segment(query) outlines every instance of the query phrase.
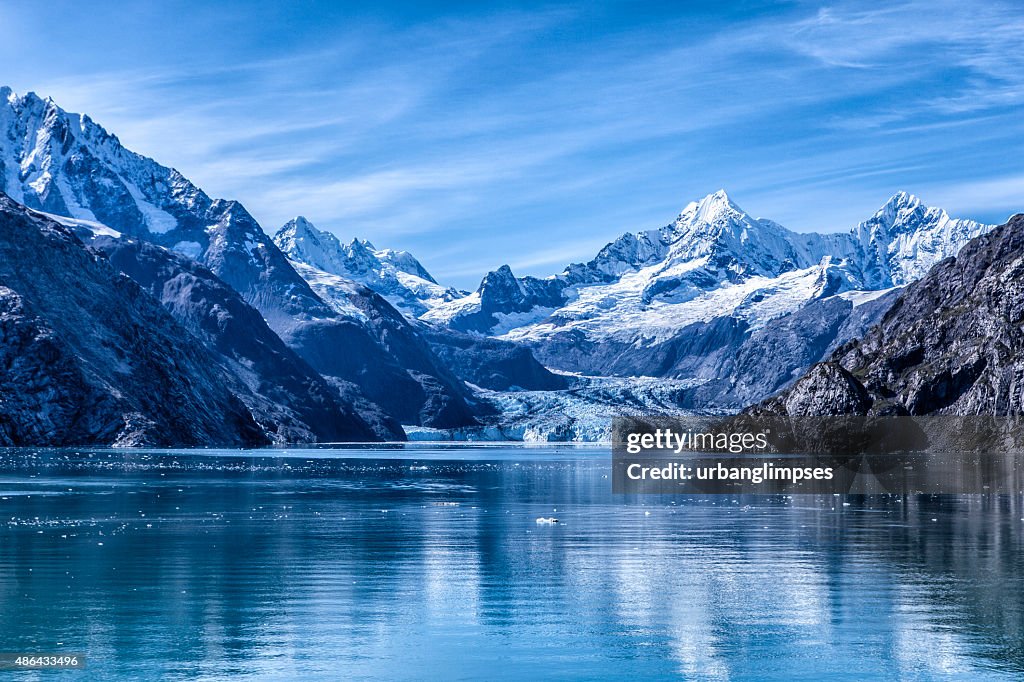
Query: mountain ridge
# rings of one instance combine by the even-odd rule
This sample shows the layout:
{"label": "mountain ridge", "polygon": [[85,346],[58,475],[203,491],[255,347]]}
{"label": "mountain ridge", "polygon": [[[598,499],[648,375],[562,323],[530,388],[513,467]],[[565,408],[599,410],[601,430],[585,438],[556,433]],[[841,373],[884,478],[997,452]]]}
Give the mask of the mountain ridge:
{"label": "mountain ridge", "polygon": [[[541,279],[531,277],[517,278],[521,284],[534,291],[544,282],[545,295],[534,301],[506,295],[513,289],[507,285],[488,300],[487,281],[497,275],[507,278],[507,267],[489,273],[473,294],[432,309],[422,319],[488,335],[508,335],[500,315],[532,315],[534,325],[550,324],[548,329],[536,327],[532,335],[544,335],[570,325],[573,319],[591,319],[600,311],[592,306],[576,309],[581,287],[622,285],[624,278],[629,278],[637,308],[658,303],[686,303],[712,290],[758,278],[772,279],[798,271],[834,277],[834,286],[822,289],[822,293],[839,293],[843,290],[877,290],[906,285],[941,259],[955,253],[963,244],[993,227],[969,220],[951,219],[944,210],[925,207],[917,197],[905,192],[896,193],[872,217],[843,233],[794,232],[769,219],[751,217],[720,190],[686,206],[672,223],[662,228],[623,234],[600,250],[590,262],[569,264],[560,274]],[[531,336],[525,329],[517,337]],[[500,324],[503,333],[494,333]]]}

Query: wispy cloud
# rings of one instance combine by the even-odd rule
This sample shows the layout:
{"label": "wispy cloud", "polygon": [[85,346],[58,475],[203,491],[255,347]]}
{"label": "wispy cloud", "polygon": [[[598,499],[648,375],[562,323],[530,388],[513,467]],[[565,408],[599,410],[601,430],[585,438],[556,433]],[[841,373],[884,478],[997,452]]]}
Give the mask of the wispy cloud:
{"label": "wispy cloud", "polygon": [[[551,7],[542,11],[501,12],[334,15],[311,19],[296,8],[274,5],[272,21],[256,11],[242,18],[196,4],[202,19],[191,32],[176,28],[179,45],[146,45],[163,34],[155,24],[138,36],[77,14],[96,43],[92,51],[51,39],[52,60],[29,60],[14,40],[33,42],[53,21],[45,8],[0,8],[16,37],[0,54],[20,79],[68,108],[88,113],[133,148],[183,172],[212,194],[241,199],[269,231],[299,213],[325,228],[413,251],[441,278],[469,288],[479,274],[505,261],[534,274],[555,271],[624,231],[665,224],[686,201],[723,185],[751,204],[745,207],[800,229],[843,228],[869,214],[895,189],[923,190],[966,212],[1013,201],[1015,160],[1024,149],[1024,124],[1015,119],[1024,95],[1024,52],[1013,48],[1024,27],[1024,12],[1012,3],[909,2],[837,2],[827,7],[794,5],[757,15],[706,17],[681,11],[646,21],[616,8]],[[131,60],[122,47],[105,55],[102,44],[119,45],[114,29],[131,41]],[[292,32],[270,29],[287,19]]]}
{"label": "wispy cloud", "polygon": [[937,202],[955,212],[972,213],[983,213],[991,216],[991,220],[999,222],[1013,214],[1024,213],[1024,174],[1013,174],[964,182],[946,183],[928,187],[924,191]]}

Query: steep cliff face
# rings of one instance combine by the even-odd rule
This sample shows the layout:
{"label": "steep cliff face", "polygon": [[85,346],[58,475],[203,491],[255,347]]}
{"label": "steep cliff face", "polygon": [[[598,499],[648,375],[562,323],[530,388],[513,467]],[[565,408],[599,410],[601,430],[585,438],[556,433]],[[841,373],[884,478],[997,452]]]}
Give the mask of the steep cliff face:
{"label": "steep cliff face", "polygon": [[402,439],[401,427],[364,399],[362,405],[347,400],[276,336],[256,310],[244,302],[240,295],[195,261],[144,241],[101,236],[90,240],[89,245],[104,254],[118,270],[130,277],[164,305],[168,312],[211,351],[230,378],[230,387],[245,403],[261,427],[278,443],[300,443]]}
{"label": "steep cliff face", "polygon": [[[788,412],[798,407],[802,414],[832,414],[850,411],[889,414],[1024,415],[1024,215],[1016,215],[1004,225],[971,241],[957,256],[939,263],[923,278],[905,289],[882,319],[868,334],[837,349],[828,362],[816,367],[789,389],[760,407]],[[850,394],[862,392],[866,399],[849,400]]]}
{"label": "steep cliff face", "polygon": [[0,443],[11,445],[47,445],[112,444],[128,446],[210,445],[245,446],[268,444],[268,440],[244,404],[228,389],[228,377],[206,349],[133,281],[117,272],[103,257],[89,251],[65,226],[35,214],[0,194],[0,406]]}

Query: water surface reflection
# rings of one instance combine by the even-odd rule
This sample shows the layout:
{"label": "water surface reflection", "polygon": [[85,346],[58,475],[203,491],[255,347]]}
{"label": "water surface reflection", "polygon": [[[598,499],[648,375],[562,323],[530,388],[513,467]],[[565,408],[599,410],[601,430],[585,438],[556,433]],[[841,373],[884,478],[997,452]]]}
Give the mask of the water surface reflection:
{"label": "water surface reflection", "polygon": [[[1024,672],[1021,558],[1024,510],[1019,497],[850,498],[832,497],[624,497],[611,495],[607,451],[488,449],[288,453],[290,457],[254,459],[228,453],[6,452],[0,458],[0,649],[85,651],[89,671],[65,673],[75,679],[252,677],[356,678],[614,679],[652,677],[699,679],[1019,678]],[[537,525],[541,515],[559,517],[557,525]]]}

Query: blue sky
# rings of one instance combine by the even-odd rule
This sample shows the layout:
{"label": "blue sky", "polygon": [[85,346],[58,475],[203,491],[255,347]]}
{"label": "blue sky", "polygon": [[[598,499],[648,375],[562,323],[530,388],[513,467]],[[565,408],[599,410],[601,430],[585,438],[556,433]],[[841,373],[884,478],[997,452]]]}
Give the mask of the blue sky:
{"label": "blue sky", "polygon": [[903,188],[957,215],[998,223],[1024,206],[1024,63],[1024,9],[1009,2],[939,2],[847,3],[599,3],[524,5],[457,2],[357,3],[164,2],[147,4],[59,2],[0,4],[2,83],[54,97],[65,109],[87,113],[133,149],[177,168],[213,196],[240,199],[270,232],[297,213],[344,238],[362,236],[382,246],[409,249],[443,282],[474,288],[484,272],[506,262],[519,274],[551,274],[573,260],[584,260],[620,233],[666,225],[688,201],[723,187],[746,210],[798,230],[844,231]]}

